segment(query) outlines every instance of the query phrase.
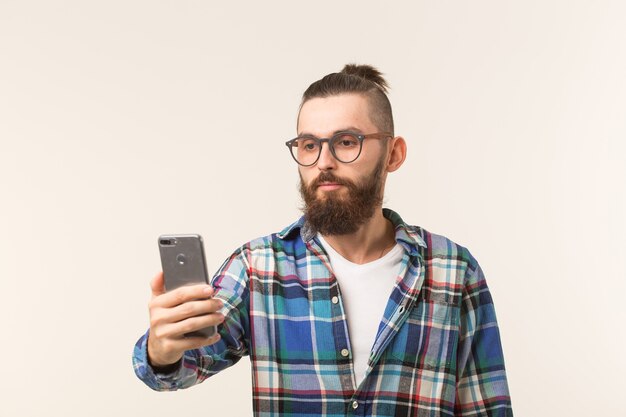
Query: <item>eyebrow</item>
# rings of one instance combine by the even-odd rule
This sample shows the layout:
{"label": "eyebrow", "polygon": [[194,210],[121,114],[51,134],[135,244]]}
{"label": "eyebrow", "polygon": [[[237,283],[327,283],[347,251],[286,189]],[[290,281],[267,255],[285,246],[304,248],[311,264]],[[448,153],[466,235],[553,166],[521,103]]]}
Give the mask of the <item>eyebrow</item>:
{"label": "eyebrow", "polygon": [[[331,136],[332,136],[341,132],[353,132],[361,134],[363,134],[362,130],[353,126],[348,126],[348,127],[340,129],[337,130],[333,132]],[[308,136],[317,137],[317,136],[311,133],[304,132],[300,132],[299,134],[298,132],[298,136]]]}

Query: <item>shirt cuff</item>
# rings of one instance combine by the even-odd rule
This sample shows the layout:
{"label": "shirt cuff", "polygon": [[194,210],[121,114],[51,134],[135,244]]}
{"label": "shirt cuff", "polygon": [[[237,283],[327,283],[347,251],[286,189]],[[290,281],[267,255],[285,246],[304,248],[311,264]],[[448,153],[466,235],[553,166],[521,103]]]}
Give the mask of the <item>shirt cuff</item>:
{"label": "shirt cuff", "polygon": [[178,383],[183,377],[184,372],[183,359],[179,361],[178,366],[171,371],[166,373],[156,372],[149,362],[147,352],[148,330],[136,343],[133,355],[133,363],[135,372],[138,378],[151,388],[158,391],[170,391],[178,389]]}

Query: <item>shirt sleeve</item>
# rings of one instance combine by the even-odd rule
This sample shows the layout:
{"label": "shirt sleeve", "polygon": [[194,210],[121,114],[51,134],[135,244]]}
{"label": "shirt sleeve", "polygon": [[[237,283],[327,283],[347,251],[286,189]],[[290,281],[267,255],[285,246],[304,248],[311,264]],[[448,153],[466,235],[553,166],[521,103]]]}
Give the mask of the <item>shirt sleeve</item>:
{"label": "shirt sleeve", "polygon": [[490,293],[482,270],[474,258],[470,256],[470,263],[464,281],[463,299],[461,309],[460,339],[457,354],[457,394],[455,410],[455,416],[471,416],[508,417],[513,415],[505,369],[503,352],[492,298]]}
{"label": "shirt sleeve", "polygon": [[216,291],[214,297],[222,300],[224,305],[221,311],[225,317],[225,321],[218,328],[221,337],[219,341],[215,344],[198,349],[189,350],[185,352],[177,370],[167,374],[156,373],[148,361],[147,351],[148,331],[141,337],[135,345],[132,359],[135,373],[148,387],[158,391],[172,391],[190,387],[227,368],[238,362],[240,358],[248,354],[249,350],[249,322],[248,307],[249,293],[248,289],[249,267],[242,248],[234,253],[230,258],[226,260],[212,279],[212,285]]}

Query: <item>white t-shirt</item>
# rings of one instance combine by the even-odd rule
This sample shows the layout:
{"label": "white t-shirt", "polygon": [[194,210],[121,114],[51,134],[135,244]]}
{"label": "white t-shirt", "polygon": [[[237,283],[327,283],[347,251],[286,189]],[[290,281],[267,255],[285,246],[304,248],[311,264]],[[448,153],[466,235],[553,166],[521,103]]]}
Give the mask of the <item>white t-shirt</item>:
{"label": "white t-shirt", "polygon": [[317,237],[328,255],[334,274],[339,284],[342,297],[342,301],[346,314],[349,330],[355,376],[357,385],[363,380],[367,367],[368,361],[378,328],[398,274],[403,254],[402,246],[398,243],[383,257],[365,264],[356,264],[349,261],[335,251],[329,243],[318,233]]}

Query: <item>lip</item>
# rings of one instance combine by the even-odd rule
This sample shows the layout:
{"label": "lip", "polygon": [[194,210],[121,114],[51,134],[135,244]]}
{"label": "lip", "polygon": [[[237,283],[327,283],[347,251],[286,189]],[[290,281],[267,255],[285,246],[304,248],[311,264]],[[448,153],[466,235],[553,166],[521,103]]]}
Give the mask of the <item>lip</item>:
{"label": "lip", "polygon": [[337,183],[320,183],[322,184],[318,185],[318,189],[327,190],[334,190],[339,188],[343,186],[342,185]]}

